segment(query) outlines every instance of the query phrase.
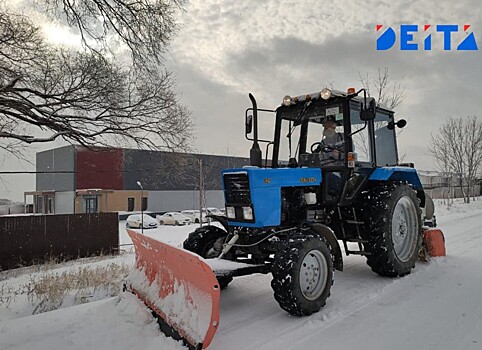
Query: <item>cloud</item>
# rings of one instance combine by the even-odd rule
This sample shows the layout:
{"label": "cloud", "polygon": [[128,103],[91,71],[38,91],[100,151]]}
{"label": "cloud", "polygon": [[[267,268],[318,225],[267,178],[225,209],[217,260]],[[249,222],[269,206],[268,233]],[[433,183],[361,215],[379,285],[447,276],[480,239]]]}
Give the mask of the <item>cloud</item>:
{"label": "cloud", "polygon": [[[182,18],[184,22],[180,35],[173,45],[172,55],[177,63],[171,67],[178,72],[189,66],[200,84],[216,83],[215,95],[233,99],[225,100],[207,115],[197,112],[206,108],[198,103],[200,97],[185,100],[203,125],[211,125],[210,130],[224,136],[216,140],[202,141],[202,150],[214,150],[221,147],[227,129],[218,121],[228,122],[218,116],[232,115],[234,105],[242,124],[242,110],[250,105],[246,97],[248,92],[253,92],[262,107],[276,108],[285,94],[296,95],[317,91],[327,85],[343,90],[350,86],[360,87],[358,73],[376,76],[378,67],[389,67],[392,80],[406,86],[406,99],[397,111],[399,116],[410,120],[399,141],[400,150],[407,153],[406,159],[415,158],[427,168],[435,166],[426,151],[429,138],[449,116],[475,115],[481,108],[478,96],[482,72],[482,63],[479,52],[447,52],[442,49],[443,39],[433,26],[433,51],[402,52],[396,48],[385,52],[376,51],[376,23],[396,27],[403,23],[428,24],[470,24],[478,40],[482,40],[481,8],[475,0],[461,4],[450,1],[366,1],[361,5],[348,1],[327,2],[323,4],[313,1],[295,5],[291,1],[237,2],[207,1],[202,3],[190,3]],[[238,128],[230,131],[230,145],[237,141],[247,143],[236,136],[242,133]],[[464,37],[465,33],[453,34],[453,43]],[[414,39],[421,43],[425,35],[421,33]],[[183,89],[185,97],[195,95]],[[266,123],[265,127],[272,129],[273,124]],[[236,149],[247,149],[241,143]],[[209,94],[210,89],[206,87],[204,93]],[[200,132],[198,140],[204,138]]]}
{"label": "cloud", "polygon": [[[396,112],[399,117],[407,118],[409,122],[399,141],[400,154],[406,153],[405,161],[414,161],[424,169],[434,169],[434,164],[426,151],[430,134],[435,134],[444,121],[452,116],[478,115],[482,108],[479,89],[482,78],[482,62],[480,52],[446,52],[441,49],[442,38],[434,32],[433,51],[403,52],[395,48],[384,53],[375,50],[377,24],[396,27],[401,24],[470,24],[482,51],[482,8],[479,0],[451,1],[366,0],[362,2],[343,0],[294,2],[289,0],[250,0],[238,1],[207,0],[188,2],[184,11],[179,14],[180,31],[178,36],[172,43],[165,62],[176,75],[178,89],[182,94],[182,102],[191,108],[198,126],[196,138],[193,143],[200,152],[248,156],[251,145],[244,137],[244,110],[251,106],[247,94],[251,91],[256,97],[260,107],[276,108],[285,94],[296,95],[318,91],[327,85],[343,90],[350,86],[360,87],[358,73],[375,76],[378,68],[389,67],[392,80],[406,86],[406,99]],[[271,137],[275,118],[264,114],[260,121],[263,136]],[[453,37],[454,43],[466,34],[460,33]],[[423,33],[415,39],[420,43],[424,38]],[[31,2],[16,0],[23,6]]]}

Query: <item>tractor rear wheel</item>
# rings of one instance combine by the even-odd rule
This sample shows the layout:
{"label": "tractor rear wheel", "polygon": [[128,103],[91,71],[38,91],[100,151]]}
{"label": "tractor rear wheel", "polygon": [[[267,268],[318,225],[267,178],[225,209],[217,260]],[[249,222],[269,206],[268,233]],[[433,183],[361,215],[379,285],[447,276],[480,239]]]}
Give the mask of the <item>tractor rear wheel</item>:
{"label": "tractor rear wheel", "polygon": [[[190,233],[187,239],[183,243],[183,248],[199,255],[204,258],[216,258],[221,254],[224,241],[227,235],[225,231],[215,226],[204,226],[196,229],[194,232]],[[223,277],[219,276],[217,277],[221,290],[226,288],[233,279],[233,277]]]}
{"label": "tractor rear wheel", "polygon": [[333,263],[330,251],[324,239],[312,236],[308,236],[295,241],[285,248],[276,254],[275,260],[272,270],[273,279],[271,285],[274,292],[274,296],[280,307],[292,315],[301,316],[306,316],[317,312],[326,304],[326,300],[329,296],[331,287],[333,283]]}
{"label": "tractor rear wheel", "polygon": [[422,238],[421,209],[414,190],[404,184],[384,184],[372,188],[365,193],[363,203],[361,207],[362,219],[365,223],[363,235],[366,241],[365,248],[370,254],[367,258],[367,264],[379,275],[391,277],[403,276],[410,273],[416,262],[421,248]]}

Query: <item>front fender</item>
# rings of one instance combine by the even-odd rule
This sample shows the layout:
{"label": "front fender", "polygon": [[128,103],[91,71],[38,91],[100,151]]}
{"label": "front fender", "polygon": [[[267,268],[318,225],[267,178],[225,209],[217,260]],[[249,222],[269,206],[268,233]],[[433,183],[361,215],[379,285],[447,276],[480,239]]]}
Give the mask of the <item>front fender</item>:
{"label": "front fender", "polygon": [[336,270],[343,271],[343,261],[341,249],[337,239],[333,231],[328,227],[324,225],[316,223],[308,224],[308,225],[313,231],[322,237],[325,238],[330,247],[332,253],[334,257],[334,266]]}
{"label": "front fender", "polygon": [[229,233],[229,225],[226,217],[222,216],[215,215],[211,214],[206,215],[207,219],[208,218],[214,219],[213,220],[218,222],[223,226],[227,233],[228,231]]}

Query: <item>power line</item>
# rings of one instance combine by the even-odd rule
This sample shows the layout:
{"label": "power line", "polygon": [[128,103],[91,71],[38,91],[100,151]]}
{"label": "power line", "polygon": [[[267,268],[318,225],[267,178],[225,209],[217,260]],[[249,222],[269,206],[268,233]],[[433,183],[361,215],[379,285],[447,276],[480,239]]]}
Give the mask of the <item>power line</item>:
{"label": "power line", "polygon": [[141,169],[119,170],[102,170],[80,171],[72,171],[68,170],[62,171],[9,171],[0,171],[0,175],[19,174],[75,174],[98,173],[117,173],[140,172],[146,172],[165,171],[165,168],[159,168],[157,169]]}

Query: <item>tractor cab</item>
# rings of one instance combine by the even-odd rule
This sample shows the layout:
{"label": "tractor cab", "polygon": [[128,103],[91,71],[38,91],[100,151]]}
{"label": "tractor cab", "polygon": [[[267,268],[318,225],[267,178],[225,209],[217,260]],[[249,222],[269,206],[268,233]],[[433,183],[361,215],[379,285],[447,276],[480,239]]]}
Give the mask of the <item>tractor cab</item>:
{"label": "tractor cab", "polygon": [[[350,89],[345,93],[324,88],[321,92],[293,97],[284,96],[281,106],[271,112],[275,113],[275,127],[273,141],[258,140],[255,129],[254,145],[258,142],[267,142],[268,146],[272,145],[272,155],[270,164],[266,153],[264,167],[279,168],[285,167],[298,168],[321,168],[323,181],[317,202],[324,205],[334,204],[349,205],[375,168],[395,166],[399,163],[396,139],[395,125],[402,127],[406,124],[404,120],[395,123],[394,112],[387,108],[376,104],[374,99],[366,96],[365,90],[357,91]],[[246,110],[246,136],[251,133],[253,117],[249,113],[257,114],[255,101],[253,107]],[[335,135],[327,135],[324,131],[326,122],[336,125]],[[256,163],[256,159],[252,159],[251,165],[262,166]],[[364,91],[364,97],[358,96]]]}

